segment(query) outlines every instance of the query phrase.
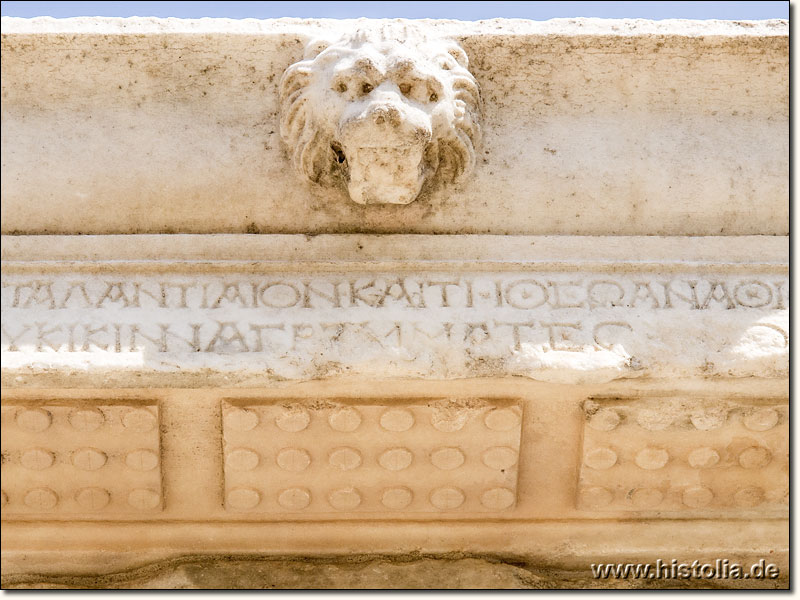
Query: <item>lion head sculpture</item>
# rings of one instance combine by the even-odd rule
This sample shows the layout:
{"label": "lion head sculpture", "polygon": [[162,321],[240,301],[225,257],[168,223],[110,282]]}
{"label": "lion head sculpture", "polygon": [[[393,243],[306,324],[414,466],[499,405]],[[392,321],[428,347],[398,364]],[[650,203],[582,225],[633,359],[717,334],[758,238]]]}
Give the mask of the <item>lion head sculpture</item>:
{"label": "lion head sculpture", "polygon": [[346,187],[351,199],[360,204],[408,204],[417,198],[425,185],[435,180],[458,182],[471,172],[475,164],[475,148],[480,135],[480,94],[476,81],[467,69],[467,56],[455,42],[429,38],[406,27],[399,33],[385,26],[378,30],[363,30],[334,42],[315,41],[307,45],[305,59],[287,68],[280,83],[281,116],[280,129],[282,138],[290,150],[295,168],[311,181],[323,185]]}

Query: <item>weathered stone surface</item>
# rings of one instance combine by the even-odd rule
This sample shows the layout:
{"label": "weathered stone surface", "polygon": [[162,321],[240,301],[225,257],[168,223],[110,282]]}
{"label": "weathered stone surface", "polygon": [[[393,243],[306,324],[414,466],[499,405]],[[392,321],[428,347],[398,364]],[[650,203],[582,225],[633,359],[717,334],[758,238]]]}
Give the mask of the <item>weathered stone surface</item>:
{"label": "weathered stone surface", "polygon": [[[582,571],[528,564],[521,558],[491,556],[465,559],[463,552],[445,556],[422,556],[418,555],[328,557],[324,558],[220,557],[189,556],[102,576],[52,576],[44,575],[10,576],[5,578],[4,589],[24,588],[29,589],[281,589],[562,589],[692,589],[697,587],[686,580],[592,578]],[[706,582],[707,589],[789,589],[788,578],[782,577],[777,579],[751,580],[712,579]]]}
{"label": "weathered stone surface", "polygon": [[280,139],[278,85],[286,68],[303,58],[305,45],[314,39],[381,27],[372,22],[279,20],[31,19],[4,18],[2,65],[4,183],[2,193],[2,232],[37,233],[259,232],[264,233],[434,233],[678,235],[786,234],[788,230],[788,22],[715,22],[578,19],[548,21],[424,22],[430,32],[461,44],[484,100],[483,141],[474,174],[461,185],[435,189],[408,206],[354,204],[343,190],[314,185],[292,169],[291,151]]}

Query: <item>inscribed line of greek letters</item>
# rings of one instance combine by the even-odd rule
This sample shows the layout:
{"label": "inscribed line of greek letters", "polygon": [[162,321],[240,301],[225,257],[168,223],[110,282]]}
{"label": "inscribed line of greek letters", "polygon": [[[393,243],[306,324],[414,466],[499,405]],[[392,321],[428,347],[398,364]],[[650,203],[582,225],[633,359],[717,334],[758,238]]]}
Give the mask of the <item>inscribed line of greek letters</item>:
{"label": "inscribed line of greek letters", "polygon": [[261,354],[286,358],[313,354],[321,342],[324,348],[372,352],[409,351],[415,355],[433,346],[500,356],[528,347],[570,352],[611,349],[618,343],[630,348],[631,339],[653,336],[653,318],[681,313],[680,322],[689,329],[699,327],[703,315],[747,323],[782,347],[789,334],[772,317],[787,312],[788,279],[722,276],[643,279],[637,276],[583,277],[558,273],[540,277],[525,275],[457,276],[444,274],[406,277],[396,275],[344,277],[300,275],[278,279],[243,276],[202,276],[192,279],[174,276],[109,279],[101,276],[81,277],[74,273],[52,278],[5,277],[2,286],[3,311],[2,348],[6,352],[73,353],[174,353],[199,356],[211,354]]}
{"label": "inscribed line of greek letters", "polygon": [[2,325],[4,351],[16,352],[25,345],[37,352],[135,352],[144,349],[160,352],[194,352],[217,353],[262,352],[276,353],[302,350],[306,343],[361,343],[382,348],[401,348],[435,340],[444,341],[453,346],[470,347],[493,343],[517,350],[525,343],[543,344],[553,350],[579,351],[588,345],[603,348],[610,346],[615,335],[633,331],[633,326],[623,321],[586,321],[564,322],[541,321],[511,322],[490,319],[476,322],[389,321],[385,322],[283,322],[277,323],[222,321],[208,323],[109,323],[100,325],[82,322],[72,322],[60,324],[37,322]]}
{"label": "inscribed line of greek letters", "polygon": [[782,310],[787,307],[788,278],[721,277],[717,278],[694,277],[647,279],[623,276],[611,279],[552,277],[424,277],[297,278],[276,279],[203,277],[193,280],[178,278],[150,278],[115,280],[98,277],[87,279],[66,276],[54,279],[10,278],[3,281],[2,306],[10,308],[59,310],[70,309],[131,309],[135,308],[224,310],[231,307],[257,309],[339,309],[356,308],[385,309],[394,307],[414,309],[449,308],[495,308],[508,307],[521,310],[624,308],[713,310],[758,309]]}

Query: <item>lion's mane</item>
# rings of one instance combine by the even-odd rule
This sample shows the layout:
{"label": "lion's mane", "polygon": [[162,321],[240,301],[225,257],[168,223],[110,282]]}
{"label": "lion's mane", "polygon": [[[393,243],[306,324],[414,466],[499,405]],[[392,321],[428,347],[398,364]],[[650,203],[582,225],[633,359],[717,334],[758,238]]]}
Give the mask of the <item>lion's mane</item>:
{"label": "lion's mane", "polygon": [[[363,44],[376,40],[386,40],[388,35],[396,36],[397,32],[361,32],[332,42],[315,40],[307,45],[304,59],[290,66],[283,75],[279,85],[281,107],[280,134],[290,151],[295,169],[311,181],[320,184],[331,183],[341,176],[343,157],[331,146],[334,140],[336,124],[323,117],[314,95],[307,92],[314,78],[326,77],[329,70],[317,67],[318,56],[325,50],[325,61],[335,61],[337,56],[352,56]],[[453,103],[451,122],[435,134],[425,154],[433,164],[429,166],[435,177],[444,182],[460,182],[473,170],[476,160],[476,150],[480,137],[481,98],[478,85],[468,69],[468,60],[464,51],[454,42],[440,39],[420,39],[419,35],[411,36],[405,30],[403,43],[414,43],[435,73],[442,86],[450,89],[449,101]]]}

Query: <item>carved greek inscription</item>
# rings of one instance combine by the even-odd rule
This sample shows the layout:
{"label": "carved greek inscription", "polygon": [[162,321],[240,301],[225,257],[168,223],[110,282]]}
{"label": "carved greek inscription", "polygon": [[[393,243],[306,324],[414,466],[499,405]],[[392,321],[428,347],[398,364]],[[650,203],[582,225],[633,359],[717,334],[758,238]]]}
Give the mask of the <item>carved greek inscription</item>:
{"label": "carved greek inscription", "polygon": [[687,327],[706,314],[717,320],[747,313],[748,327],[775,330],[779,343],[788,338],[787,328],[771,317],[784,314],[789,303],[787,278],[742,276],[609,277],[574,274],[528,274],[322,275],[253,276],[249,275],[132,277],[118,280],[95,276],[81,278],[74,274],[46,277],[5,276],[2,286],[2,350],[11,353],[68,354],[72,353],[218,355],[265,355],[282,358],[321,348],[337,361],[339,350],[353,356],[361,352],[412,360],[439,344],[474,355],[504,358],[523,351],[562,352],[610,351],[620,347],[629,348],[631,339],[648,335],[649,319],[678,312]]}
{"label": "carved greek inscription", "polygon": [[232,279],[203,277],[201,281],[174,281],[150,279],[115,281],[94,278],[84,281],[69,279],[8,279],[3,282],[3,306],[8,308],[58,311],[73,308],[119,309],[156,308],[176,310],[283,309],[409,308],[414,309],[511,307],[520,310],[626,308],[715,310],[782,309],[787,305],[787,279],[717,278],[682,278],[645,280],[640,278],[601,279],[595,278],[558,280],[548,276],[538,277],[508,276],[503,280],[469,276],[448,278],[434,275],[427,278],[419,277],[291,278],[272,280],[253,278]]}
{"label": "carved greek inscription", "polygon": [[348,342],[383,348],[397,348],[424,343],[428,340],[443,340],[454,346],[477,347],[495,343],[518,350],[526,343],[534,343],[557,351],[579,351],[587,347],[606,348],[611,342],[598,340],[598,332],[602,332],[602,339],[614,338],[614,327],[633,331],[633,325],[621,321],[596,323],[535,321],[514,322],[490,319],[482,321],[458,322],[418,321],[383,321],[295,322],[267,323],[243,321],[215,321],[189,324],[115,323],[99,326],[83,322],[75,322],[49,327],[42,323],[3,327],[4,351],[19,352],[22,345],[34,345],[36,352],[113,352],[118,353],[142,351],[159,353],[176,352],[193,352],[221,354],[285,351],[301,348],[305,343],[323,341],[329,343]]}

